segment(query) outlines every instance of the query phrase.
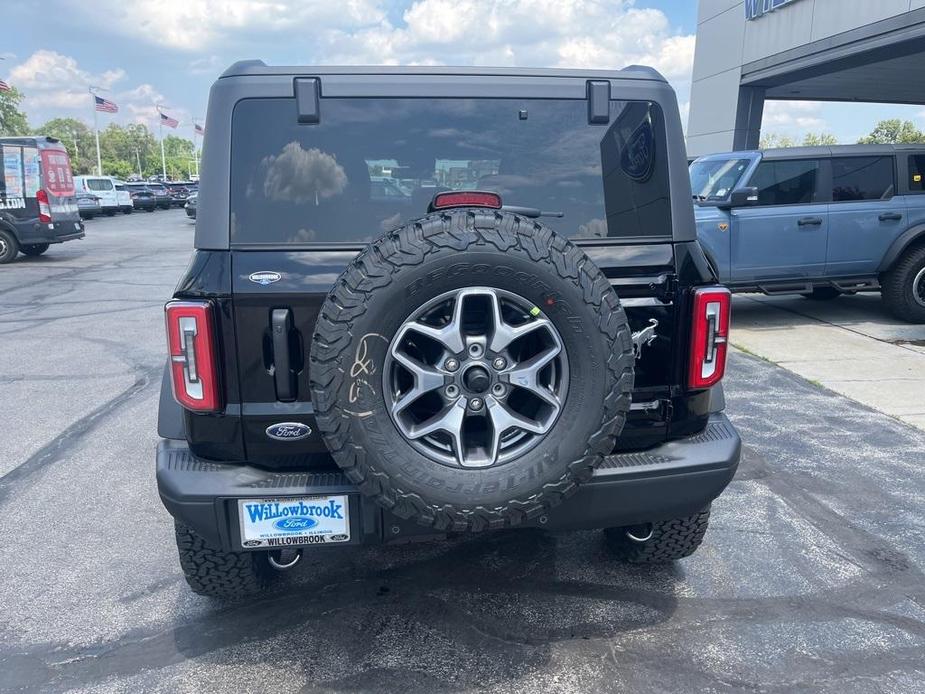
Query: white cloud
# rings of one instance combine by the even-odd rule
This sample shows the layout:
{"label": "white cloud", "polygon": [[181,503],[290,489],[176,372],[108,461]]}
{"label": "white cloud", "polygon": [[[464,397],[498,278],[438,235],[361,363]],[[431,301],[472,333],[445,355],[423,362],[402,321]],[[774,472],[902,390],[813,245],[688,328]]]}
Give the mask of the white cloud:
{"label": "white cloud", "polygon": [[798,101],[780,101],[773,100],[766,101],[762,125],[762,129],[766,132],[781,132],[787,134],[802,133],[808,131],[824,131],[829,129],[826,120],[821,117],[823,104],[818,102]]}
{"label": "white cloud", "polygon": [[70,109],[82,106],[89,109],[90,99],[87,89],[91,85],[107,90],[124,78],[125,74],[122,69],[114,69],[95,74],[79,68],[75,59],[49,50],[38,50],[23,62],[13,67],[9,76],[12,83],[26,95],[24,103],[26,109]]}
{"label": "white cloud", "polygon": [[[81,68],[73,57],[48,50],[39,50],[11,69],[9,80],[24,93],[23,107],[34,126],[56,117],[75,117],[92,124],[94,110],[88,90],[90,86],[99,88],[100,95],[116,103],[121,110],[115,117],[108,114],[100,116],[101,128],[114,119],[120,122],[132,121],[145,123],[150,127],[158,121],[156,104],[164,102],[166,97],[150,84],[142,84],[132,87],[118,88],[126,79],[126,71],[120,68],[109,69],[99,73],[94,73]],[[170,115],[189,124],[191,115],[182,107],[169,109]]]}
{"label": "white cloud", "polygon": [[202,50],[225,41],[229,37],[240,33],[256,34],[285,32],[297,27],[304,29],[316,26],[332,28],[361,26],[382,21],[385,15],[376,0],[251,0],[246,2],[239,0],[160,0],[156,2],[126,2],[122,0],[97,0],[92,3],[76,0],[69,3],[72,10],[83,13],[85,18],[97,25],[101,17],[105,17],[109,27],[123,34],[170,48],[193,51]]}
{"label": "white cloud", "polygon": [[626,0],[418,0],[403,13],[403,26],[394,26],[385,20],[370,28],[332,29],[322,33],[324,62],[350,64],[442,64],[596,68],[613,69],[632,64],[651,65],[671,79],[688,83],[693,62],[694,36],[673,35],[666,15],[658,10],[636,8]]}

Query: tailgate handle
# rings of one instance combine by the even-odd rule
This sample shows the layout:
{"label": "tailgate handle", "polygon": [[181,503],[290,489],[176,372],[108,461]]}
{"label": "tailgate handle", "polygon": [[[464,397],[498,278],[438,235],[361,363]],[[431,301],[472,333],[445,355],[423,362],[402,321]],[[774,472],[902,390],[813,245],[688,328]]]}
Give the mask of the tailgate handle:
{"label": "tailgate handle", "polygon": [[274,375],[277,399],[281,401],[293,401],[296,397],[295,375],[293,371],[289,346],[292,327],[292,315],[290,309],[273,309],[271,315],[271,327],[273,354]]}

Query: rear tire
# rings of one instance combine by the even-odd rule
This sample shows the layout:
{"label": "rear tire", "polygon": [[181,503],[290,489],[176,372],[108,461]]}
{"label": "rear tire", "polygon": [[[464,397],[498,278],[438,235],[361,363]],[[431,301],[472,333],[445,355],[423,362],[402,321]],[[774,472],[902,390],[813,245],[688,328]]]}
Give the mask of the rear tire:
{"label": "rear tire", "polygon": [[605,529],[605,540],[610,551],[620,560],[637,564],[667,563],[690,556],[699,548],[707,531],[711,508],[706,509],[692,516],[633,526]]}
{"label": "rear tire", "polygon": [[0,229],[0,264],[6,264],[11,262],[17,257],[19,250],[19,243],[13,234],[5,230]]}
{"label": "rear tire", "polygon": [[833,287],[817,287],[812,290],[812,292],[801,294],[804,298],[815,301],[826,301],[835,299],[841,296],[843,293]]}
{"label": "rear tire", "polygon": [[39,256],[46,252],[51,245],[47,243],[40,244],[26,244],[21,246],[20,250],[25,255],[34,257]]}
{"label": "rear tire", "polygon": [[256,594],[266,588],[272,580],[274,572],[268,561],[268,552],[231,552],[212,546],[202,537],[180,522],[175,522],[175,532],[180,564],[186,580],[193,592],[201,595],[218,598],[233,598]]}
{"label": "rear tire", "polygon": [[888,308],[897,318],[912,323],[925,323],[925,246],[919,246],[903,255],[893,268],[884,274],[882,281],[882,297]]}

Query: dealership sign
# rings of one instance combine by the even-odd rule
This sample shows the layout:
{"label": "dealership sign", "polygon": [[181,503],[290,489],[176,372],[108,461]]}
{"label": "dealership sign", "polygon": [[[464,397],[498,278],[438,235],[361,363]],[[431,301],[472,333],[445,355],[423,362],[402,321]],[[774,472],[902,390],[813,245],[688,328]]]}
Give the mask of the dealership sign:
{"label": "dealership sign", "polygon": [[759,18],[768,13],[772,12],[792,3],[798,0],[745,0],[745,6],[746,20],[754,20]]}

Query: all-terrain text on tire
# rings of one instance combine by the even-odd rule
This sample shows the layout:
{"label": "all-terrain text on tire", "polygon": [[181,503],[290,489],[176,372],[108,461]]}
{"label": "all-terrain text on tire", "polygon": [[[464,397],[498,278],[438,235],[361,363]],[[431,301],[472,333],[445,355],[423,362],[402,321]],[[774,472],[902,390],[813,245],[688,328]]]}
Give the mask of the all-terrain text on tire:
{"label": "all-terrain text on tire", "polygon": [[323,561],[328,548],[509,528],[606,529],[612,556],[630,561],[675,560],[691,554],[703,540],[709,507],[732,479],[739,461],[740,437],[724,413],[723,385],[731,294],[719,285],[696,238],[680,119],[674,92],[654,70],[636,67],[617,72],[419,68],[285,69],[248,61],[234,65],[214,84],[210,98],[203,163],[211,173],[198,190],[194,257],[166,311],[168,355],[160,401],[157,481],[161,499],[176,523],[181,568],[194,592],[219,597],[258,593],[311,546],[314,561]]}

